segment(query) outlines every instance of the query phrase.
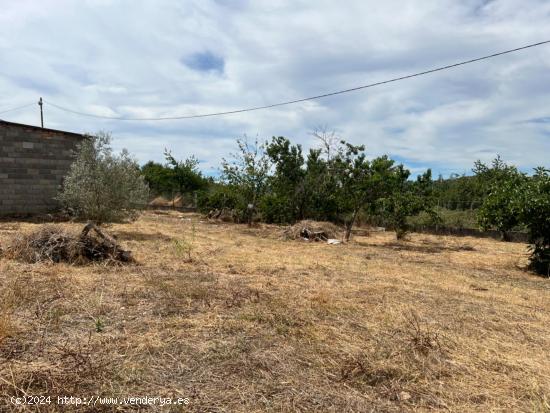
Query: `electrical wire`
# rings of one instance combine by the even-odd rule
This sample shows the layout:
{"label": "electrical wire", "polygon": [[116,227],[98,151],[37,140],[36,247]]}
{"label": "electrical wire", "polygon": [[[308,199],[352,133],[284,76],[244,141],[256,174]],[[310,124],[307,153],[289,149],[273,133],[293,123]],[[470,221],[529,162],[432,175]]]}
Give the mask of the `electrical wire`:
{"label": "electrical wire", "polygon": [[303,98],[265,105],[234,110],[200,114],[163,117],[137,118],[114,117],[98,115],[74,110],[44,100],[44,102],[57,109],[67,112],[82,116],[104,119],[126,121],[152,121],[175,120],[198,118],[210,117],[234,114],[272,108],[304,102],[328,97],[352,92],[377,86],[421,76],[428,74],[453,68],[511,53],[550,43],[550,39],[516,48],[507,50],[476,58],[407,75],[356,87]]}
{"label": "electrical wire", "polygon": [[21,106],[9,109],[2,111],[0,111],[0,114],[3,114],[9,112],[14,111],[28,107],[32,106],[36,104],[35,102]]}

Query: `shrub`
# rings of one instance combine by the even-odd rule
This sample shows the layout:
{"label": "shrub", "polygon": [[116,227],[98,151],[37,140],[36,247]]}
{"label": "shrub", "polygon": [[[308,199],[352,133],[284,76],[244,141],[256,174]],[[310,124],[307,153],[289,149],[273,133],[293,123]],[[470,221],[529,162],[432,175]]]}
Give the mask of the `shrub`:
{"label": "shrub", "polygon": [[477,229],[478,227],[476,215],[478,211],[474,210],[454,210],[438,207],[434,207],[432,212],[423,211],[416,215],[407,218],[407,222],[413,227],[432,226],[440,225],[439,226],[455,228],[468,228]]}
{"label": "shrub", "polygon": [[137,163],[125,149],[118,155],[113,154],[110,145],[111,135],[101,132],[94,136],[90,136],[79,145],[76,158],[71,166],[61,191],[57,198],[68,211],[77,218],[94,221],[99,224],[105,222],[118,222],[131,218],[135,218],[137,211],[145,207],[148,196],[148,187],[141,174]]}
{"label": "shrub", "polygon": [[222,184],[213,184],[206,190],[198,192],[197,201],[198,210],[204,213],[208,213],[213,210],[234,210],[237,206],[239,200],[236,189]]}
{"label": "shrub", "polygon": [[268,223],[291,223],[295,221],[295,212],[292,201],[287,197],[274,193],[268,193],[262,197],[259,203],[259,210],[262,220]]}

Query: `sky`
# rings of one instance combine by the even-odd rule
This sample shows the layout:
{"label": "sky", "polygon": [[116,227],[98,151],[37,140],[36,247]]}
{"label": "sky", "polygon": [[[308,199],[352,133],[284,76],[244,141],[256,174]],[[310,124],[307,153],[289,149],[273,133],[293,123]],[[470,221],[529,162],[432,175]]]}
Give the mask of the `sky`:
{"label": "sky", "polygon": [[[233,110],[306,97],[380,81],[550,39],[550,1],[540,0],[423,0],[347,1],[179,0],[141,1],[137,0],[25,1],[0,0],[0,111],[43,100],[77,111],[115,117],[163,117]],[[284,135],[307,150],[320,144],[310,133],[321,126],[336,131],[339,137],[355,144],[364,144],[370,157],[387,154],[417,173],[431,167],[435,174],[470,173],[474,160],[490,161],[499,153],[504,160],[528,171],[539,165],[550,167],[550,44],[462,67],[347,94],[272,109],[215,117],[157,122],[104,120],[78,116],[44,104],[45,127],[83,133],[111,131],[115,150],[126,148],[142,163],[151,160],[162,162],[165,147],[181,160],[195,154],[204,173],[216,175],[222,158],[236,150],[235,139],[246,135],[261,141]],[[39,105],[1,114],[2,120],[40,125]]]}

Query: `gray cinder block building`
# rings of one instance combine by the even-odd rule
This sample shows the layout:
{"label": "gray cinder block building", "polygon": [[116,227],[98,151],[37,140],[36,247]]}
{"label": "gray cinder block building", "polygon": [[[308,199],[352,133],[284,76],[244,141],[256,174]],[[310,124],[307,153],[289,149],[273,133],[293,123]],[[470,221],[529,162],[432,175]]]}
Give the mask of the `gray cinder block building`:
{"label": "gray cinder block building", "polygon": [[0,120],[0,215],[35,214],[50,212],[58,206],[54,199],[72,162],[76,145],[84,139],[84,135],[62,131],[9,122]]}

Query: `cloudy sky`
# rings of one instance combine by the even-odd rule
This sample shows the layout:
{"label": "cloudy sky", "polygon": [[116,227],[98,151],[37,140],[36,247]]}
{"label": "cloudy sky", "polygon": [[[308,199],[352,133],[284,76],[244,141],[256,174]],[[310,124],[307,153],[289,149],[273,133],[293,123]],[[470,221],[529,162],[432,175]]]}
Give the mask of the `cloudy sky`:
{"label": "cloudy sky", "polygon": [[[77,111],[116,117],[154,117],[208,113],[276,103],[375,82],[550,39],[550,1],[540,0],[415,0],[356,1],[164,0],[15,1],[0,0],[0,111],[37,101],[41,95],[45,100]],[[369,155],[389,154],[416,172],[429,167],[442,174],[469,172],[475,159],[490,160],[497,154],[526,170],[537,165],[550,165],[550,44],[443,72],[352,93],[274,109],[218,117],[157,122],[103,120],[77,116],[45,104],[45,126],[77,132],[112,131],[115,148],[127,147],[142,163],[150,159],[161,161],[165,146],[181,159],[195,153],[205,172],[214,174],[222,157],[233,151],[235,138],[244,135],[266,139],[274,135],[284,135],[308,148],[317,144],[309,133],[319,125],[331,128],[348,141],[366,145]],[[38,105],[0,115],[5,120],[39,125]]]}

